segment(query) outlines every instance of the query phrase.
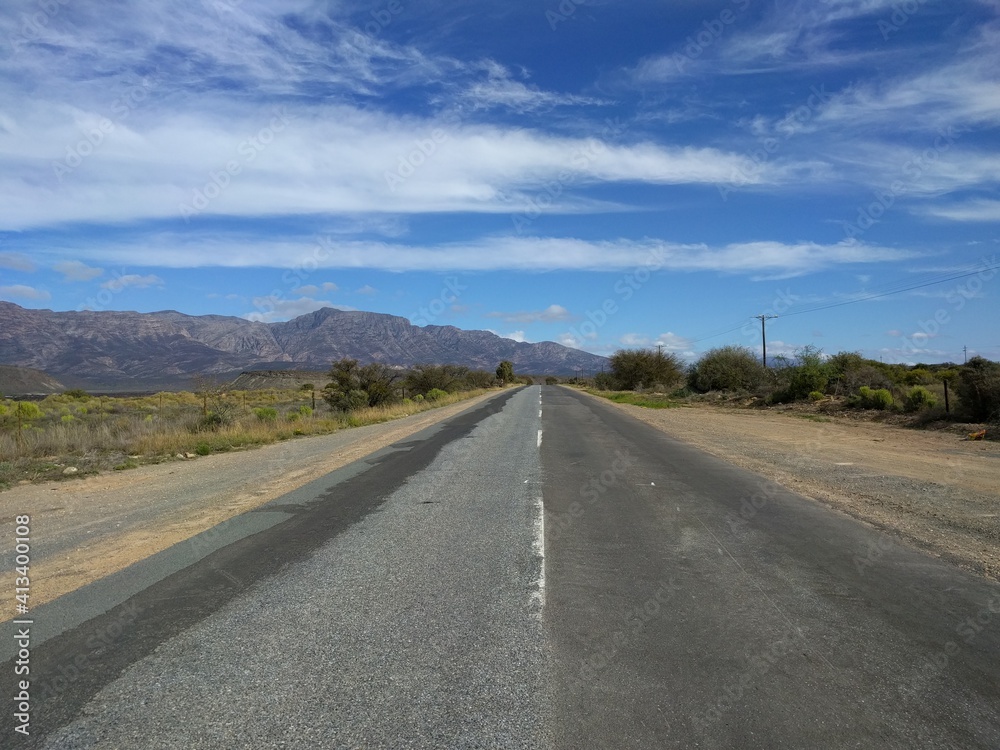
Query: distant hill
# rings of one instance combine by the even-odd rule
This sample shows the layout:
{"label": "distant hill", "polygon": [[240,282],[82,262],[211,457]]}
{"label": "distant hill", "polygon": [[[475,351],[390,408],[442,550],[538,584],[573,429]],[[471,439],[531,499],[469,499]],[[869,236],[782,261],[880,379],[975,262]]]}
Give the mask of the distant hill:
{"label": "distant hill", "polygon": [[49,375],[95,387],[140,389],[188,386],[192,375],[205,373],[234,378],[242,371],[253,369],[288,369],[327,370],[332,362],[343,357],[402,366],[424,363],[455,364],[492,371],[503,358],[512,361],[520,373],[565,375],[593,373],[606,365],[607,359],[551,342],[532,343],[516,342],[485,331],[466,331],[450,326],[416,327],[404,318],[385,314],[324,308],[286,322],[266,324],[229,316],[192,316],[174,311],[147,313],[107,311],[59,312],[26,309],[12,303],[0,301],[0,363],[46,371]]}
{"label": "distant hill", "polygon": [[67,387],[44,372],[34,369],[14,366],[0,365],[0,395],[30,395],[56,393],[65,391]]}

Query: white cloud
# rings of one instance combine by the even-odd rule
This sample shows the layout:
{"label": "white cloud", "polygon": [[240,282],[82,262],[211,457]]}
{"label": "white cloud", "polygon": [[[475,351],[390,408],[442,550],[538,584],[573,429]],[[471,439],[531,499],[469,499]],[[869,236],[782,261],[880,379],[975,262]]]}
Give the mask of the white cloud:
{"label": "white cloud", "polygon": [[517,342],[526,342],[525,332],[522,330],[506,333],[500,333],[499,335],[505,338],[513,340]]}
{"label": "white cloud", "polygon": [[920,209],[916,212],[926,215],[962,222],[1000,222],[1000,201],[983,199],[968,202],[946,205],[930,206]]}
{"label": "white cloud", "polygon": [[147,288],[151,286],[164,286],[164,281],[160,277],[153,274],[142,276],[135,274],[126,274],[109,280],[100,284],[101,288],[117,292],[127,288]]}
{"label": "white cloud", "polygon": [[253,297],[254,311],[246,313],[240,316],[248,320],[268,323],[271,322],[284,321],[328,307],[348,311],[356,310],[356,308],[335,304],[328,300],[318,300],[307,297],[303,297],[295,299],[287,299],[274,295]]}
{"label": "white cloud", "polygon": [[487,314],[487,317],[499,318],[509,323],[523,323],[550,322],[570,320],[572,317],[568,310],[560,305],[553,304],[543,310],[535,311],[501,312],[491,312]]}
{"label": "white cloud", "polygon": [[[7,197],[0,207],[0,229],[21,229],[68,221],[115,222],[149,219],[197,219],[214,214],[227,216],[447,212],[511,213],[530,209],[530,201],[547,183],[562,183],[565,193],[545,209],[550,212],[592,210],[597,203],[581,204],[569,188],[599,183],[714,184],[729,181],[746,160],[744,155],[715,149],[639,142],[626,145],[483,125],[458,125],[430,119],[417,120],[339,106],[319,105],[305,116],[292,117],[265,147],[249,146],[245,138],[275,124],[271,110],[231,104],[204,102],[208,112],[172,111],[148,122],[136,117],[108,136],[99,150],[58,183],[53,173],[53,156],[81,140],[78,121],[99,122],[98,111],[83,111],[54,101],[36,100],[17,107],[12,128],[0,128],[0,154],[19,154],[16,160],[1,157],[0,188]],[[790,167],[766,164],[746,178],[751,186],[791,180]],[[239,174],[228,175],[225,163],[235,162]],[[433,141],[436,130],[444,134],[444,141]],[[38,178],[43,173],[58,189]]]}
{"label": "white cloud", "polygon": [[[124,244],[103,243],[95,247],[74,249],[76,255],[111,264],[183,268],[214,266],[300,268],[307,262],[323,268],[364,268],[393,271],[483,271],[502,270],[545,271],[557,269],[587,271],[625,271],[639,268],[672,271],[703,271],[784,278],[827,270],[838,266],[909,260],[919,256],[915,251],[855,242],[824,244],[805,242],[790,244],[774,241],[756,241],[713,246],[702,243],[684,244],[652,239],[593,241],[571,238],[491,236],[468,242],[425,246],[399,243],[348,241],[328,243],[322,256],[317,256],[314,240],[276,241],[251,236],[205,235],[173,235],[165,233],[147,241]],[[549,307],[549,316],[563,314]]]}
{"label": "white cloud", "polygon": [[626,333],[620,337],[619,341],[624,346],[632,348],[643,348],[648,346],[650,342],[650,338],[646,335],[634,333]]}
{"label": "white cloud", "polygon": [[563,105],[602,104],[600,100],[582,96],[544,91],[536,87],[511,79],[508,71],[500,66],[495,66],[490,71],[486,80],[477,81],[469,85],[458,97],[460,101],[475,110],[499,108],[508,108],[520,113],[550,108]]}
{"label": "white cloud", "polygon": [[367,284],[355,290],[355,294],[369,295],[373,295],[377,293],[377,289]]}
{"label": "white cloud", "polygon": [[329,293],[338,291],[338,287],[335,283],[329,282],[324,282],[319,285],[312,284],[301,286],[293,289],[292,292],[304,296],[311,296],[323,293]]}
{"label": "white cloud", "polygon": [[561,344],[568,347],[578,349],[582,348],[583,342],[577,337],[570,333],[562,333],[557,338],[557,343]]}
{"label": "white cloud", "polygon": [[51,295],[49,292],[25,285],[13,285],[0,287],[0,297],[7,297],[42,301],[51,299]]}
{"label": "white cloud", "polygon": [[11,270],[27,272],[34,272],[37,268],[36,264],[27,256],[21,253],[15,252],[0,252],[0,268],[5,268]]}
{"label": "white cloud", "polygon": [[65,281],[72,282],[82,282],[91,280],[103,274],[104,270],[100,268],[91,267],[77,260],[71,260],[57,263],[53,265],[53,269],[62,274]]}
{"label": "white cloud", "polygon": [[670,332],[659,334],[654,343],[655,346],[662,346],[666,351],[687,354],[692,354],[692,343],[690,339]]}

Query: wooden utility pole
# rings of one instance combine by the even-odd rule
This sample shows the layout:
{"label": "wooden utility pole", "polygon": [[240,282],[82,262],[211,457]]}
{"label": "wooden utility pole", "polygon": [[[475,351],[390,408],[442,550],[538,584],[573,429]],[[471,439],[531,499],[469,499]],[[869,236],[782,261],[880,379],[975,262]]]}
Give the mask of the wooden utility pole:
{"label": "wooden utility pole", "polygon": [[766,358],[766,345],[765,324],[765,320],[772,319],[779,317],[776,315],[769,315],[761,314],[763,315],[752,316],[761,321],[762,347],[762,364],[765,368],[767,367]]}

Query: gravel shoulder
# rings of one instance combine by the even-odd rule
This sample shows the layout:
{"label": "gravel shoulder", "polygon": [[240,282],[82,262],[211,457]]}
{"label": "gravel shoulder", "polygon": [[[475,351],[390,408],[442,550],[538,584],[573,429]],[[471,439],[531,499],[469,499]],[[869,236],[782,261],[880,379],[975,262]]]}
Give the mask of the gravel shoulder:
{"label": "gravel shoulder", "polygon": [[[13,518],[23,514],[31,515],[31,607],[35,607],[131,565],[241,513],[251,510],[337,469],[485,401],[496,393],[490,393],[390,422],[343,430],[327,435],[302,438],[245,450],[175,461],[75,480],[18,486],[0,493],[0,519],[11,532],[0,539],[0,558],[13,559]],[[14,574],[0,573],[0,589],[14,590]]]}
{"label": "gravel shoulder", "polygon": [[703,405],[666,409],[652,409],[624,404],[612,405],[676,438],[883,530],[885,540],[869,554],[877,558],[889,542],[916,547],[994,580],[1000,580],[1000,443],[964,441],[953,434],[916,430],[833,417],[831,421],[817,422],[786,414]]}

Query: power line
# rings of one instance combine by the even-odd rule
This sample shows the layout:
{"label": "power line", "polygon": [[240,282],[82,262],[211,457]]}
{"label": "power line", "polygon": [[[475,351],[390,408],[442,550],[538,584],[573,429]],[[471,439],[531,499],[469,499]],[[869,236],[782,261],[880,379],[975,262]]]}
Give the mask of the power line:
{"label": "power line", "polygon": [[[897,282],[882,288],[888,287],[887,291],[864,295],[853,299],[806,308],[783,314],[779,317],[789,317],[858,303],[930,286],[976,275],[981,273],[1000,269],[1000,264],[995,264],[978,267],[974,270],[951,274],[920,283],[901,286]],[[697,343],[721,336],[745,328],[746,323],[744,322],[722,331],[706,335],[690,341],[691,344]],[[760,316],[750,316],[756,318]]]}

